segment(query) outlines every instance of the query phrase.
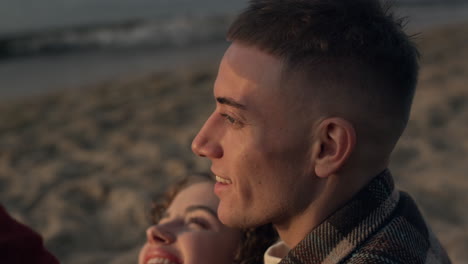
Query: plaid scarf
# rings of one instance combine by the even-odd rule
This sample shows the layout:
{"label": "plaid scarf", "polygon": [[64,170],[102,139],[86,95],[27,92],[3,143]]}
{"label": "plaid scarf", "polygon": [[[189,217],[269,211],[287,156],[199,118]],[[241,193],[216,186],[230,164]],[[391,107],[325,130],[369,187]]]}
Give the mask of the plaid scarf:
{"label": "plaid scarf", "polygon": [[339,263],[403,263],[407,264],[420,263],[450,263],[448,256],[424,221],[415,203],[406,193],[395,190],[392,176],[388,169],[377,176],[349,202],[314,229],[282,260],[279,264],[305,264],[320,263],[324,264]]}

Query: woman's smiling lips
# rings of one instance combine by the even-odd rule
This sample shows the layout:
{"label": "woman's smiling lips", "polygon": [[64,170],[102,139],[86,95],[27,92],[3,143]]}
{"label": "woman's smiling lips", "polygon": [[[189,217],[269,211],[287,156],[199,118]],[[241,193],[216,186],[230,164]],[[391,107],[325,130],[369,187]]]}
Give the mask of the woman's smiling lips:
{"label": "woman's smiling lips", "polygon": [[144,263],[147,264],[182,264],[182,261],[177,257],[171,253],[168,252],[162,249],[158,248],[153,250],[150,249],[145,255]]}

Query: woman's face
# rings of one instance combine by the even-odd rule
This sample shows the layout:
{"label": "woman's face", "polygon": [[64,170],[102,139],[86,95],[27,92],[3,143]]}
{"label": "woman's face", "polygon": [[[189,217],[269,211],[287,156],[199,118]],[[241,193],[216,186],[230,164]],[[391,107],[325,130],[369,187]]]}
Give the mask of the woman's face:
{"label": "woman's face", "polygon": [[219,201],[213,192],[213,183],[209,182],[200,182],[187,187],[178,193],[165,213],[158,224],[150,227],[147,231],[147,241],[140,252],[139,259],[139,264],[152,264],[156,263],[169,264],[194,264],[198,263],[209,264],[224,264],[232,263],[235,252],[239,244],[240,238],[240,231],[226,227],[219,221],[216,212]]}

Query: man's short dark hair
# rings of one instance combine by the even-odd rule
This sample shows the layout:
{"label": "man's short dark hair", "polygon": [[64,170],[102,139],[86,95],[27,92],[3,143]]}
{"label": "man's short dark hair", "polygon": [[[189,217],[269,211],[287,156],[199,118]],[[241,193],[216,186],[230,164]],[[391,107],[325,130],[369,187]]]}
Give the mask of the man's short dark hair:
{"label": "man's short dark hair", "polygon": [[[331,108],[339,108],[339,104],[343,105],[342,98],[349,105],[343,111],[349,111],[349,108],[361,108],[358,115],[367,110],[365,116],[373,116],[367,120],[360,120],[365,124],[376,120],[386,119],[375,131],[366,133],[376,133],[380,130],[392,129],[392,136],[384,140],[397,141],[404,129],[408,120],[413,96],[417,81],[419,52],[403,30],[402,20],[396,19],[388,7],[377,0],[251,0],[249,7],[238,16],[228,31],[228,40],[255,47],[282,60],[286,71],[303,73],[306,79],[323,79],[324,84],[330,86],[317,92],[322,102],[327,102]],[[331,86],[339,87],[334,90]],[[328,97],[324,94],[329,93]]]}

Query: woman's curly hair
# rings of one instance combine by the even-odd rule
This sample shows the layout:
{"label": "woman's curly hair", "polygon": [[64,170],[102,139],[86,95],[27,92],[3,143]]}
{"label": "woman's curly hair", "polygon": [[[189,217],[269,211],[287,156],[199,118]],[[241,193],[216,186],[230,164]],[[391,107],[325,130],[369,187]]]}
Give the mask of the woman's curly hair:
{"label": "woman's curly hair", "polygon": [[[234,257],[233,263],[238,264],[252,264],[263,263],[263,256],[268,247],[275,243],[278,240],[278,236],[271,223],[254,228],[241,229],[241,236],[238,249]],[[202,182],[214,182],[213,177],[206,173],[193,173],[172,185],[160,200],[153,203],[150,216],[152,223],[157,224],[164,213],[170,205],[177,194],[184,189],[194,184]]]}

